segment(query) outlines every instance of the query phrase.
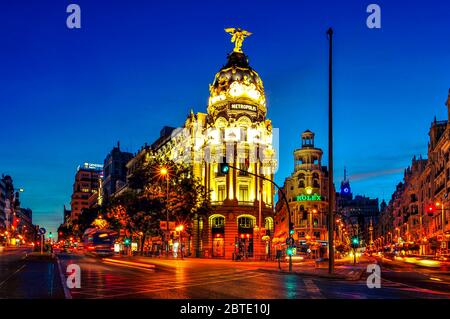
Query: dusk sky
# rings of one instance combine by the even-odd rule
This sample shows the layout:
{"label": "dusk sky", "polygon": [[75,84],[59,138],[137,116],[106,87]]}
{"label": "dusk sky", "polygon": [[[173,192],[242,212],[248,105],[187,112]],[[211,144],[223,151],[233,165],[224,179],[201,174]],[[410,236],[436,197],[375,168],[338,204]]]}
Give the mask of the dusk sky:
{"label": "dusk sky", "polygon": [[[119,140],[123,150],[135,152],[146,142],[153,143],[163,125],[180,126],[191,108],[196,112],[206,112],[209,85],[233,48],[229,35],[223,31],[228,27],[242,27],[254,34],[244,41],[243,50],[248,55],[250,64],[263,78],[268,103],[268,117],[280,132],[280,166],[275,180],[280,183],[293,171],[293,151],[300,146],[300,134],[308,128],[316,133],[316,145],[324,150],[323,164],[327,164],[328,41],[325,32],[330,25],[335,29],[334,106],[335,183],[338,188],[346,165],[354,193],[388,200],[414,155],[426,156],[429,127],[435,115],[442,120],[448,119],[445,103],[450,85],[450,25],[448,1],[362,0],[232,1],[160,1],[46,0],[34,1],[15,0],[0,2],[0,117],[2,128],[0,143],[0,173],[12,175],[16,187],[23,187],[22,206],[33,209],[35,223],[55,231],[63,219],[63,205],[69,206],[76,167],[85,162],[100,163]],[[81,6],[81,30],[66,28],[66,6],[75,2]],[[382,29],[368,29],[366,8],[372,2],[381,6]]]}

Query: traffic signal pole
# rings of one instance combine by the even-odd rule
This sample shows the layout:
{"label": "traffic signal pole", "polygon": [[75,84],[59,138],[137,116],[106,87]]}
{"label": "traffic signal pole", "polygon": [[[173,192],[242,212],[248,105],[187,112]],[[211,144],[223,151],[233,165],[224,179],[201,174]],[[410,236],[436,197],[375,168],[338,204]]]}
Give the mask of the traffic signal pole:
{"label": "traffic signal pole", "polygon": [[[292,241],[291,226],[291,214],[289,204],[287,200],[286,196],[282,188],[278,185],[272,180],[260,175],[253,173],[247,171],[228,164],[225,164],[226,166],[234,169],[262,179],[268,181],[274,185],[280,192],[286,205],[288,213],[288,233],[289,243],[293,242]],[[292,254],[289,254],[289,272],[292,272]],[[224,170],[222,167],[222,172],[224,173],[228,173],[228,170]],[[291,244],[288,245],[291,246]]]}

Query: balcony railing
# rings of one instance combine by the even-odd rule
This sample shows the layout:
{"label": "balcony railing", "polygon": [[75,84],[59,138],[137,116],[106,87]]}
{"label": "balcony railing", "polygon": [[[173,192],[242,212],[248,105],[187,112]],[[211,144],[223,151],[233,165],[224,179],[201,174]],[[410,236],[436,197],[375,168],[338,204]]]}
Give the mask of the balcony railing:
{"label": "balcony railing", "polygon": [[[241,206],[258,206],[259,204],[259,202],[257,201],[238,201],[238,205]],[[214,206],[219,206],[224,204],[224,201],[211,201],[211,205]],[[272,205],[267,203],[265,203],[265,206],[268,207],[272,207]]]}

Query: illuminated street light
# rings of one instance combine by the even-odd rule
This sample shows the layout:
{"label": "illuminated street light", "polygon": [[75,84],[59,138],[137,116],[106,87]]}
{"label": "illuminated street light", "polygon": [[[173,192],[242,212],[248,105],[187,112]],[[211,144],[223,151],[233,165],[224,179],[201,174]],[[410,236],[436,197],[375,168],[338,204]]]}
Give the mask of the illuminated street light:
{"label": "illuminated street light", "polygon": [[166,177],[166,223],[166,232],[167,230],[166,239],[166,253],[168,257],[169,255],[169,238],[170,234],[169,225],[169,213],[168,209],[169,193],[169,172],[167,168],[163,166],[163,167],[160,168],[160,175]]}
{"label": "illuminated street light", "polygon": [[168,171],[166,167],[162,167],[160,170],[160,174],[164,176],[166,176],[168,173]]}

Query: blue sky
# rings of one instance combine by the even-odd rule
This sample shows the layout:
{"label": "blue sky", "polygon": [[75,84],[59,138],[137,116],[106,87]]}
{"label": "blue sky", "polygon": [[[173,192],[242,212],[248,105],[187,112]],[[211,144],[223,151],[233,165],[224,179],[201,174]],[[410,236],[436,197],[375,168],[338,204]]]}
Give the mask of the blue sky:
{"label": "blue sky", "polygon": [[[254,33],[244,43],[244,51],[264,82],[268,103],[268,116],[281,135],[280,168],[275,180],[281,183],[293,170],[293,150],[300,146],[300,133],[308,128],[316,133],[316,145],[327,153],[327,28],[332,25],[335,30],[334,106],[335,114],[335,180],[337,187],[347,165],[354,193],[388,199],[414,154],[426,155],[429,126],[435,115],[440,119],[446,119],[445,102],[450,84],[450,21],[448,17],[450,6],[446,1],[377,1],[324,1],[277,1],[269,0],[224,2],[214,1],[157,1],[18,0],[0,3],[0,115],[2,131],[0,141],[0,173],[11,174],[16,185],[25,188],[22,204],[33,209],[35,222],[54,230],[62,220],[62,206],[70,203],[71,189],[76,168],[82,162],[102,162],[108,151],[120,140],[123,149],[135,152],[142,144],[156,140],[162,125],[180,126],[191,108],[202,113],[206,110],[209,83],[226,60],[226,54],[232,50],[229,35],[222,30],[227,27],[242,27]],[[375,2],[381,6],[382,29],[377,30],[366,28],[366,6]],[[77,2],[81,8],[81,30],[71,30],[66,27],[66,5]]]}

